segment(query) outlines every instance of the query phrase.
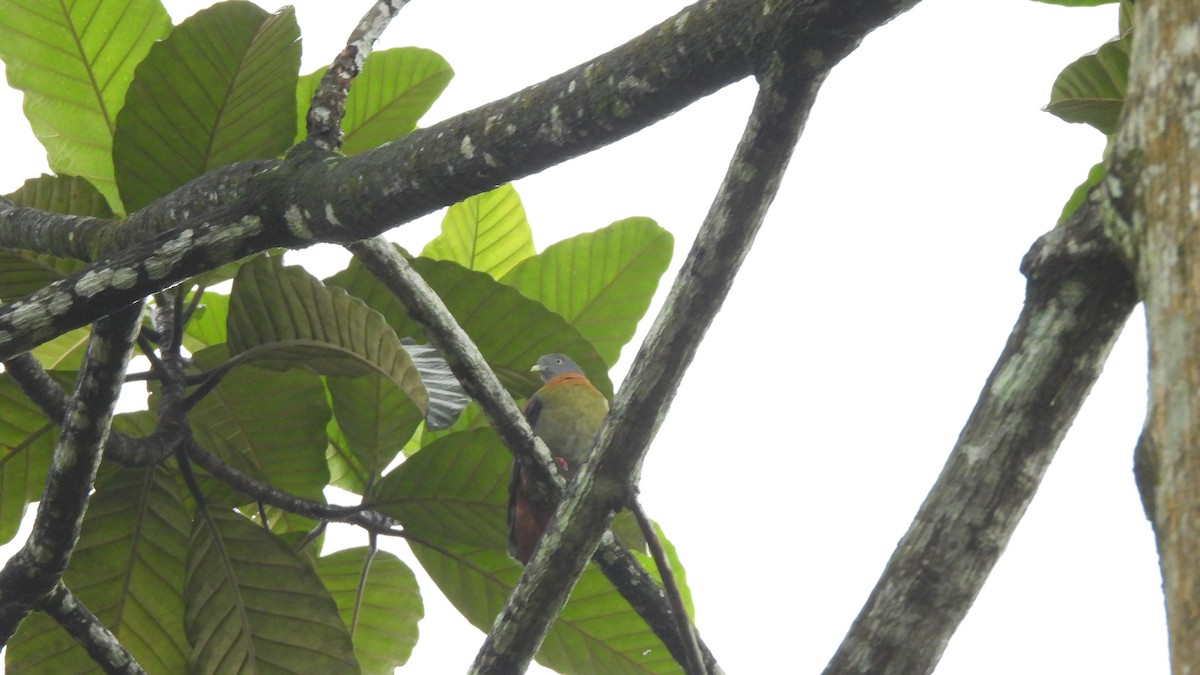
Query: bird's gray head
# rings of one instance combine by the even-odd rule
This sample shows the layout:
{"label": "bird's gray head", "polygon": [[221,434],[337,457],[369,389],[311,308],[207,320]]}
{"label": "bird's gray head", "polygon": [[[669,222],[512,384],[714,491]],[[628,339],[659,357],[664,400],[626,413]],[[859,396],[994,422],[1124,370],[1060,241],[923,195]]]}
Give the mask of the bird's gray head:
{"label": "bird's gray head", "polygon": [[557,376],[568,373],[577,373],[582,375],[583,371],[572,359],[565,355],[556,353],[541,356],[530,371],[539,373],[543,382],[547,382]]}

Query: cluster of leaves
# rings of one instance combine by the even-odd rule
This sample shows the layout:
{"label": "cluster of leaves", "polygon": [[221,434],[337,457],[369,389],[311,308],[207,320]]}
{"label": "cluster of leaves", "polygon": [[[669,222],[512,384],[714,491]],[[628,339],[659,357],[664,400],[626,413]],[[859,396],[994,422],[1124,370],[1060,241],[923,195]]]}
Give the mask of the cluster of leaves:
{"label": "cluster of leaves", "polygon": [[[392,516],[403,528],[421,565],[474,625],[489,626],[521,572],[505,552],[506,486],[511,458],[473,403],[463,411],[453,392],[433,386],[438,365],[422,329],[380,282],[356,261],[324,281],[265,253],[190,281],[175,296],[194,307],[183,333],[191,380],[207,388],[187,414],[193,438],[222,461],[277,489],[318,502],[331,484],[361,496],[363,506]],[[103,465],[65,582],[151,673],[210,672],[269,666],[299,672],[387,672],[408,660],[423,607],[413,574],[398,557],[363,546],[319,557],[312,542],[318,523],[261,505],[201,472],[205,509],[187,492],[173,459],[151,469]],[[63,213],[115,218],[138,209],[208,171],[239,160],[276,157],[304,136],[303,114],[321,73],[299,76],[299,30],[290,7],[272,15],[247,2],[223,2],[173,27],[159,0],[107,0],[60,5],[31,0],[0,0],[0,50],[11,84],[25,92],[25,111],[56,174],[33,179],[7,198],[18,204]],[[440,296],[517,399],[539,386],[528,369],[542,353],[568,352],[610,396],[608,372],[644,313],[671,256],[672,237],[647,218],[631,218],[553,245],[537,255],[520,199],[509,185],[450,207],[441,232],[411,263]],[[676,672],[678,667],[642,621],[598,572],[588,571],[540,651],[541,662],[567,672]],[[346,153],[360,152],[411,131],[452,77],[442,57],[421,48],[374,52],[352,90],[343,127]],[[39,496],[58,428],[4,374],[0,378],[0,541],[12,539],[28,505]],[[7,673],[87,671],[88,656],[46,616],[33,615],[7,647]],[[22,251],[0,251],[0,299],[19,297],[80,268],[83,263]],[[77,330],[39,346],[33,354],[56,378],[69,383],[81,362],[88,329]],[[116,416],[113,429],[137,438],[155,432],[160,397],[153,386],[148,410]],[[228,295],[208,288],[232,278]]]}
{"label": "cluster of leaves", "polygon": [[[1110,138],[1116,132],[1125,97],[1133,32],[1133,0],[1120,0],[1118,35],[1093,52],[1081,57],[1064,68],[1053,85],[1047,111],[1068,122],[1090,124]],[[1091,168],[1086,179],[1073,193],[1066,204],[1060,217],[1064,219],[1071,215],[1086,198],[1090,190],[1101,181],[1106,171],[1102,160]],[[1113,3],[1119,0],[1042,0],[1051,4],[1074,6],[1093,6]]]}

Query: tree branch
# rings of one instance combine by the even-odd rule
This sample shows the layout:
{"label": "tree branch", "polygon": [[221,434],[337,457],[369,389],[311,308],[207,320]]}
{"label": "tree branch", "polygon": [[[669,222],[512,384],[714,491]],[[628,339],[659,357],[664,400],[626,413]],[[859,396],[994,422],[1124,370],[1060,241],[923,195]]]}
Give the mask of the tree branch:
{"label": "tree branch", "polygon": [[190,460],[207,471],[211,475],[252,498],[265,504],[277,507],[294,514],[317,520],[342,522],[361,526],[369,532],[390,534],[396,524],[395,520],[379,512],[357,506],[345,506],[331,505],[302,498],[276,488],[257,480],[222,461],[189,437],[184,442],[184,451]]}
{"label": "tree branch", "polygon": [[869,673],[927,673],[933,670],[956,627],[967,612],[1018,523],[1137,300],[1133,280],[1123,260],[1105,234],[1099,206],[1089,200],[1068,220],[1037,240],[1021,266],[1027,278],[1026,304],[941,474],[891,558],[870,597],[825,671],[830,674]]}
{"label": "tree branch", "polygon": [[914,4],[917,0],[847,0],[840,2],[717,0],[695,4],[625,45],[514,95],[417,131],[382,147],[346,159],[317,152],[294,152],[284,161],[247,161],[208,173],[120,222],[62,216],[0,203],[0,245],[90,260],[100,251],[120,251],[104,261],[0,309],[0,359],[4,359],[204,271],[271,247],[300,248],[321,241],[344,243],[364,239],[508,181],[532,174],[620,139],[662,119],[726,85],[754,73],[783,42],[812,62],[828,68],[872,29]]}
{"label": "tree branch", "polygon": [[1115,136],[1105,184],[1113,217],[1108,232],[1125,251],[1144,299],[1149,353],[1148,415],[1136,452],[1136,470],[1144,506],[1153,526],[1163,583],[1172,673],[1200,671],[1200,479],[1200,337],[1200,277],[1197,188],[1200,183],[1200,164],[1194,150],[1200,142],[1200,93],[1195,85],[1200,56],[1193,42],[1200,29],[1200,9],[1192,2],[1177,0],[1145,0],[1136,4],[1128,86],[1120,126]]}
{"label": "tree branch", "polygon": [[332,151],[340,147],[341,122],[344,117],[346,102],[352,81],[360,72],[375,43],[392,20],[409,0],[377,0],[359,22],[342,50],[323,76],[314,93],[306,118],[307,141],[322,150]]}
{"label": "tree branch", "polygon": [[[824,61],[800,58],[789,49],[766,60],[755,105],[722,185],[664,305],[642,347],[598,437],[592,458],[572,483],[501,614],[497,618],[470,671],[474,673],[522,672],[567,598],[613,515],[634,493],[644,455],[703,336],[722,303],[775,194],[821,82],[840,54],[830,53]],[[846,54],[858,41],[850,39],[845,46]]]}
{"label": "tree branch", "polygon": [[38,604],[37,608],[48,614],[74,638],[103,670],[110,675],[144,675],[144,671],[132,656],[104,624],[81,603],[60,581]]}
{"label": "tree branch", "polygon": [[77,543],[82,521],[108,432],[114,405],[120,390],[142,307],[137,303],[97,322],[92,332],[70,405],[63,420],[63,429],[55,448],[31,534],[25,544],[0,570],[0,644],[6,644],[34,604],[56,587]]}

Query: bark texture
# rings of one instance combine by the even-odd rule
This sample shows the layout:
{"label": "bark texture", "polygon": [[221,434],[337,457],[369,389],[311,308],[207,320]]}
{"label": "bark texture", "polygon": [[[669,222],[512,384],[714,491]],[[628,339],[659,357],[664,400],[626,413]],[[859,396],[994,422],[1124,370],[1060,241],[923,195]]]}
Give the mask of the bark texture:
{"label": "bark texture", "polygon": [[1113,174],[1107,186],[1116,219],[1111,226],[1115,240],[1125,243],[1145,302],[1149,349],[1149,415],[1139,450],[1140,485],[1157,538],[1169,629],[1172,671],[1179,674],[1200,672],[1200,522],[1200,368],[1200,156],[1200,6],[1192,0],[1138,1],[1124,122],[1117,140]]}

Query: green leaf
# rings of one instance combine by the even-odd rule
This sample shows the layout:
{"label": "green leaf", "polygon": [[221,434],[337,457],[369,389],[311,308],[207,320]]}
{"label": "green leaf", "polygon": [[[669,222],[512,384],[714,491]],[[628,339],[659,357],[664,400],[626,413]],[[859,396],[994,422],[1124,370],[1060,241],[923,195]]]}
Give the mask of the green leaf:
{"label": "green leaf", "polygon": [[363,486],[374,484],[415,431],[423,416],[406,394],[388,379],[375,376],[352,378],[331,376],[326,379],[333,411],[348,448],[356,459],[355,466],[361,471]]}
{"label": "green leaf", "polygon": [[295,88],[300,59],[300,34],[293,8],[287,7],[272,15],[248,2],[221,2],[192,16],[154,47],[138,67],[125,104],[118,117],[112,149],[116,180],[127,209],[134,211],[208,171],[237,161],[278,156],[291,145],[295,110]]}
{"label": "green leaf", "polygon": [[1098,185],[1105,175],[1105,166],[1104,162],[1099,162],[1091,167],[1084,182],[1077,186],[1066,203],[1059,218],[1059,222],[1061,222],[1073,214],[1086,199],[1088,194],[1092,187]]}
{"label": "green leaf", "polygon": [[[45,210],[63,214],[109,218],[112,214],[103,197],[87,180],[75,177],[43,175],[37,178],[27,180],[21,188],[6,196],[14,205]],[[6,301],[23,296],[84,268],[86,262],[40,254],[31,251],[0,249],[0,298]]]}
{"label": "green leaf", "polygon": [[443,219],[441,233],[426,245],[422,252],[425,257],[456,262],[466,268],[485,272],[498,279],[522,260],[534,255],[532,232],[519,197],[511,184],[505,184],[488,192],[471,197],[450,207]]}
{"label": "green leaf", "polygon": [[359,594],[360,578],[369,553],[366,547],[344,550],[319,558],[316,564],[317,572],[337,604],[342,618],[351,633],[355,655],[365,675],[392,675],[394,669],[406,663],[418,638],[418,623],[424,614],[421,596],[414,574],[401,560],[391,553],[378,551],[371,557],[365,584]]}
{"label": "green leaf", "polygon": [[[435,52],[415,47],[405,47],[378,51],[369,55],[347,98],[345,116],[342,123],[342,151],[347,155],[353,155],[376,147],[411,132],[452,78],[453,71],[445,60]],[[322,69],[300,78],[297,89],[298,131],[295,141],[299,142],[306,137],[305,119],[314,93],[324,73]]]}
{"label": "green leaf", "polygon": [[226,332],[230,299],[228,295],[206,290],[196,311],[185,327],[184,338],[184,345],[190,351],[195,352],[205,347],[224,343],[228,337]]}
{"label": "green leaf", "polygon": [[[302,370],[278,372],[251,367],[240,367],[227,372],[218,385],[189,411],[188,419],[199,443],[222,459],[279,489],[310,499],[323,501],[323,489],[329,479],[325,457],[326,437],[325,428],[330,416],[324,389],[318,376]],[[192,357],[198,365],[205,369],[223,361],[224,346],[203,349]]]}
{"label": "green leaf", "polygon": [[406,393],[423,414],[427,405],[427,395],[417,370],[396,335],[380,315],[361,301],[340,289],[327,287],[300,267],[284,267],[278,259],[261,256],[242,266],[235,278],[230,303],[227,334],[231,356],[255,360],[262,365],[275,368],[304,367],[324,375],[356,376],[375,373],[389,378]]}
{"label": "green leaf", "polygon": [[[190,524],[175,480],[163,469],[139,469],[123,468],[98,487],[84,519],[80,540],[63,579],[76,596],[108,627],[148,673],[184,673],[190,648],[183,630],[183,591]],[[25,622],[9,646],[6,666],[9,673],[50,673],[91,672],[97,667],[84,650],[48,616],[38,613]]]}
{"label": "green leaf", "polygon": [[4,60],[10,85],[25,92],[24,110],[35,134],[46,148],[50,167],[57,173],[82,176],[96,186],[116,212],[123,212],[114,179],[111,142],[116,119],[137,66],[155,41],[167,35],[172,25],[159,0],[85,0],[69,3],[54,3],[41,0],[0,0],[0,59]]}
{"label": "green leaf", "polygon": [[[589,565],[572,592],[569,602],[548,633],[536,657],[538,662],[561,673],[603,673],[610,675],[629,673],[682,673],[681,669],[664,646],[611,584],[594,566]],[[522,570],[521,566],[500,550],[447,543],[429,547],[410,542],[415,555],[437,585],[468,621],[482,630],[488,630],[504,605]]]}
{"label": "green leaf", "polygon": [[330,476],[330,484],[347,491],[360,495],[365,494],[369,478],[368,473],[362,466],[354,452],[349,448],[349,444],[341,427],[337,422],[336,418],[331,418],[327,426],[328,444],[326,451],[326,459],[328,464]]}
{"label": "green leaf", "polygon": [[184,616],[187,635],[193,646],[190,668],[191,673],[293,672],[330,674],[359,672],[350,638],[332,597],[304,560],[276,537],[234,513],[211,506],[208,514],[197,517],[192,533],[185,594],[186,608]]}
{"label": "green leaf", "polygon": [[[466,332],[470,335],[503,383],[519,398],[528,397],[541,385],[530,369],[541,355],[552,353],[567,353],[583,368],[594,385],[607,396],[611,397],[612,387],[604,360],[581,334],[562,317],[484,273],[472,271],[452,262],[416,258],[411,261],[412,266],[438,294]],[[398,335],[426,342],[422,327],[408,316],[402,304],[358,260],[353,260],[347,269],[328,279],[326,283],[345,289],[382,314]]]}
{"label": "green leaf", "polygon": [[537,256],[525,259],[501,279],[565,318],[587,338],[610,366],[618,360],[621,349],[634,335],[638,323],[647,309],[672,256],[673,236],[649,218],[628,218],[591,233],[587,233],[556,243]]}
{"label": "green leaf", "polygon": [[90,327],[83,327],[58,336],[32,350],[33,355],[46,370],[53,370],[78,371],[81,366],[90,332]]}
{"label": "green leaf", "polygon": [[28,504],[40,498],[58,430],[20,390],[8,374],[0,374],[0,461],[0,543],[9,541],[16,534]]}
{"label": "green leaf", "polygon": [[36,178],[26,180],[20,188],[6,196],[14,205],[40,209],[56,213],[103,218],[111,218],[114,214],[99,191],[84,178],[74,176],[42,175]]}
{"label": "green leaf", "polygon": [[435,441],[410,457],[381,481],[368,500],[374,508],[399,520],[407,532],[429,541],[446,541],[504,551],[507,544],[506,516],[508,480],[512,461],[510,453],[491,429],[486,428],[452,434]]}
{"label": "green leaf", "polygon": [[1120,113],[1123,106],[1128,74],[1131,36],[1127,35],[1102,45],[1095,53],[1084,56],[1067,66],[1060,74],[1053,85],[1050,101],[1045,110],[1068,122],[1089,124],[1108,135],[1116,131]]}

